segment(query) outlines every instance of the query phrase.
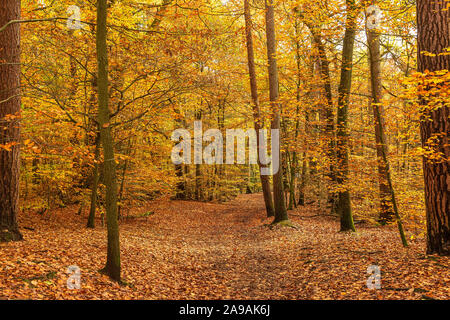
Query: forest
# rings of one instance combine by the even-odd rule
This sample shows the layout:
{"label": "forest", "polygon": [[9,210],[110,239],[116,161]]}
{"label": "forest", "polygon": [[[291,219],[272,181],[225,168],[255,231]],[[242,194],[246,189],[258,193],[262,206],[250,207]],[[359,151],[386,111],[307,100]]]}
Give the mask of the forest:
{"label": "forest", "polygon": [[450,0],[0,0],[0,300],[347,300],[450,300]]}

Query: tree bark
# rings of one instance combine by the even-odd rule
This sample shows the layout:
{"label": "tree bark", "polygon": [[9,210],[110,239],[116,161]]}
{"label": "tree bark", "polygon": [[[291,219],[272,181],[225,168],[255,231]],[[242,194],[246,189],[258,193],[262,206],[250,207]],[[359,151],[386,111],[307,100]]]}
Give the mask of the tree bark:
{"label": "tree bark", "polygon": [[117,187],[116,166],[114,154],[114,145],[111,133],[109,102],[108,60],[107,43],[107,0],[97,0],[97,23],[96,40],[97,52],[98,74],[98,96],[99,108],[98,121],[100,128],[100,134],[104,155],[104,178],[106,189],[106,210],[108,239],[107,258],[106,266],[103,270],[111,279],[121,282],[121,276],[120,249],[119,236],[117,198]]}
{"label": "tree bark", "polygon": [[[280,124],[280,111],[281,107],[278,101],[279,93],[278,73],[276,55],[276,45],[273,0],[265,0],[266,14],[266,28],[267,48],[268,62],[269,84],[269,92],[273,115],[271,126],[271,128],[280,130],[280,140],[282,136]],[[273,176],[273,191],[275,215],[274,224],[288,219],[288,216],[284,200],[283,179],[283,173],[281,153],[281,147],[277,151],[279,154],[279,170]]]}
{"label": "tree bark", "polygon": [[[260,111],[257,87],[256,71],[255,69],[254,52],[252,34],[252,23],[249,3],[248,0],[244,0],[244,10],[246,37],[247,54],[248,58],[248,64],[250,83],[251,94],[253,105],[252,104],[253,109],[254,125],[257,137],[257,149],[260,150],[261,146],[259,135],[259,131],[264,127]],[[261,175],[262,164],[258,160],[258,164],[260,173],[260,177],[263,194],[267,216],[270,217],[274,216],[274,208],[269,177],[268,175]],[[258,154],[262,154],[259,151]]]}
{"label": "tree bark", "polygon": [[[425,148],[430,138],[436,138],[435,145],[435,151],[440,153],[443,159],[439,161],[425,158],[423,160],[423,169],[425,184],[425,197],[427,224],[427,253],[432,254],[450,255],[450,170],[449,166],[450,150],[448,135],[450,131],[449,110],[448,103],[441,101],[439,107],[428,108],[426,104],[435,97],[422,97],[421,102],[423,106],[420,125],[422,144]],[[448,55],[442,55],[450,45],[450,13],[447,0],[417,0],[418,51],[418,71],[422,73],[426,70],[431,71],[450,70],[450,59]],[[447,81],[440,85],[449,87],[450,83]],[[424,52],[428,52],[435,55],[425,55]]]}
{"label": "tree bark", "polygon": [[341,231],[355,231],[351,208],[350,192],[346,184],[348,180],[349,171],[348,164],[349,159],[348,140],[349,133],[348,130],[348,116],[349,98],[351,90],[353,59],[353,53],[356,30],[357,9],[354,0],[346,0],[347,8],[347,12],[346,27],[343,44],[342,62],[340,84],[338,90],[337,134],[337,163],[339,168],[339,172],[337,178],[337,182],[339,186],[337,210],[340,216],[341,226]]}
{"label": "tree bark", "polygon": [[[18,204],[19,196],[20,154],[20,125],[19,121],[21,100],[20,95],[20,24],[15,23],[8,26],[0,33],[0,242],[21,240],[22,236],[19,230],[16,219],[19,208]],[[3,0],[0,9],[0,27],[6,25],[10,20],[20,20],[20,0]]]}

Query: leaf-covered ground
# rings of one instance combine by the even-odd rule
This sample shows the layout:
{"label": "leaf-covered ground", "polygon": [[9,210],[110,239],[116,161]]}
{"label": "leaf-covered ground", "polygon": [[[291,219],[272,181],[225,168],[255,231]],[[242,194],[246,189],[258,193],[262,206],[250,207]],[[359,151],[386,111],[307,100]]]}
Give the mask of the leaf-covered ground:
{"label": "leaf-covered ground", "polygon": [[[123,276],[128,285],[118,285],[96,271],[102,268],[106,257],[106,228],[99,226],[94,230],[85,229],[86,217],[76,215],[76,207],[44,214],[23,214],[18,218],[26,241],[14,243],[0,244],[0,299],[431,299],[450,299],[450,263],[448,257],[426,256],[423,240],[412,242],[409,248],[403,249],[395,227],[381,228],[365,224],[357,224],[358,234],[338,233],[338,221],[333,217],[322,215],[311,206],[291,211],[291,219],[297,228],[281,227],[270,229],[266,226],[271,220],[266,219],[261,194],[240,196],[228,204],[216,204],[181,201],[157,201],[129,212],[136,217],[121,222],[121,244]],[[369,290],[366,286],[368,265],[379,265],[382,273],[382,290]],[[67,289],[67,266],[76,265],[81,269],[82,288],[78,290]]]}

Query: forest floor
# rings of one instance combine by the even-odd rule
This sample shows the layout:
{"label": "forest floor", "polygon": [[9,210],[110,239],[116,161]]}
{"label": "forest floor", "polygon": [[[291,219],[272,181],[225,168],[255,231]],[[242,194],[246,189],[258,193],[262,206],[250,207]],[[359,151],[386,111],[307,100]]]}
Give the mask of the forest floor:
{"label": "forest floor", "polygon": [[[268,228],[261,194],[240,196],[231,202],[223,204],[160,200],[130,211],[135,218],[122,220],[120,229],[121,235],[122,273],[127,285],[118,285],[97,272],[102,268],[106,258],[106,228],[99,225],[95,230],[85,228],[86,216],[76,214],[77,208],[67,208],[40,215],[36,213],[20,214],[19,221],[25,240],[14,243],[0,244],[0,299],[450,299],[450,258],[425,255],[424,239],[411,242],[409,248],[403,248],[395,227],[378,227],[368,224],[357,224],[357,234],[339,233],[339,221],[334,217],[322,215],[312,205],[290,211],[290,217],[296,228],[284,227]],[[381,290],[369,290],[366,285],[369,265],[378,265],[381,270]],[[81,269],[81,289],[67,289],[67,267],[75,265]]]}

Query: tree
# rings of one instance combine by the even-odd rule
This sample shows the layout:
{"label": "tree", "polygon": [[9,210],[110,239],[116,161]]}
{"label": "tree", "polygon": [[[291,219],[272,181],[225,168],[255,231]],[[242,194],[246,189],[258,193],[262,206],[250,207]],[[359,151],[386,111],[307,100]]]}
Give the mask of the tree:
{"label": "tree", "polygon": [[94,162],[94,166],[92,174],[92,183],[90,201],[90,207],[87,225],[87,228],[95,228],[95,218],[97,206],[98,194],[99,172],[100,145],[100,135],[98,132],[96,135],[95,141]]}
{"label": "tree", "polygon": [[[326,119],[326,127],[324,133],[325,136],[328,141],[326,152],[329,163],[329,171],[327,175],[332,182],[336,182],[336,170],[334,164],[336,156],[335,126],[334,122],[333,105],[333,98],[330,71],[330,62],[327,56],[320,32],[320,30],[316,30],[310,23],[306,23],[313,37],[316,47],[317,45],[321,77],[323,81],[323,86],[326,97],[323,110],[321,112],[322,117]],[[331,205],[331,213],[334,214],[336,207],[335,194],[329,193],[328,197],[329,197],[328,201]]]}
{"label": "tree", "polygon": [[[379,184],[380,196],[381,200],[380,207],[380,219],[383,224],[390,220],[395,216],[403,245],[407,247],[407,242],[398,210],[397,203],[391,177],[390,167],[389,162],[387,157],[388,149],[384,127],[384,119],[382,105],[381,61],[379,32],[375,29],[367,28],[367,39],[369,51],[369,55],[371,87],[371,102],[374,115],[376,146],[378,164]],[[373,1],[374,5],[378,1]]]}
{"label": "tree", "polygon": [[347,8],[346,30],[344,36],[342,57],[341,74],[340,82],[338,90],[337,134],[337,161],[339,169],[337,180],[339,186],[337,210],[340,216],[341,224],[341,231],[355,231],[351,208],[350,192],[346,184],[348,179],[349,172],[348,163],[349,159],[348,142],[349,131],[348,124],[348,111],[352,80],[353,54],[356,30],[357,8],[354,0],[346,0]]}
{"label": "tree", "polygon": [[[274,9],[273,0],[265,0],[266,14],[266,27],[267,49],[268,62],[269,82],[269,92],[272,109],[272,118],[271,128],[274,129],[280,130],[280,112],[281,106],[278,100],[279,96],[278,87],[279,86],[276,53],[276,43],[274,17]],[[280,162],[279,169],[276,173],[273,174],[273,191],[275,215],[274,222],[275,223],[281,222],[289,219],[288,218],[286,207],[284,200],[283,173],[281,154],[281,149],[278,149]]]}
{"label": "tree", "polygon": [[[0,33],[0,143],[0,241],[15,241],[23,239],[16,221],[17,213],[19,209],[18,205],[19,195],[19,184],[20,148],[19,144],[20,134],[20,124],[19,126],[21,100],[20,95],[20,25],[16,23],[8,26]],[[20,0],[5,0],[0,7],[0,28],[12,20],[20,20]]]}
{"label": "tree", "polygon": [[[250,85],[253,106],[254,127],[257,134],[257,145],[258,151],[261,147],[260,138],[258,133],[263,126],[259,104],[255,66],[252,33],[252,24],[249,0],[244,0],[244,11],[245,23],[246,39]],[[261,183],[265,204],[267,215],[269,217],[274,216],[274,210],[269,177],[270,176],[261,174],[262,165],[258,160],[258,164],[260,169],[260,177]]]}
{"label": "tree", "polygon": [[117,194],[117,187],[116,166],[114,154],[114,145],[111,133],[109,102],[108,58],[107,45],[107,0],[98,0],[97,5],[97,20],[96,41],[97,55],[98,77],[98,120],[100,131],[100,137],[104,153],[104,180],[106,188],[106,207],[107,225],[108,241],[106,266],[102,271],[112,279],[121,282],[121,276],[120,249],[118,219]]}
{"label": "tree", "polygon": [[[450,13],[448,0],[417,0],[418,53],[418,71],[424,73],[424,78],[432,78],[436,76],[440,78],[447,77],[446,81],[433,88],[433,78],[423,89],[430,92],[421,96],[422,110],[420,128],[422,144],[425,148],[432,142],[434,149],[440,156],[436,158],[423,158],[423,171],[425,183],[425,195],[427,226],[427,253],[432,254],[450,255],[450,168],[448,160],[450,156],[450,151],[448,135],[450,131],[449,111],[448,100],[444,101],[438,96],[433,97],[432,89],[438,89],[449,86],[448,73],[450,69],[450,59],[446,51],[450,46]],[[441,71],[440,76],[432,73],[437,71]]]}

